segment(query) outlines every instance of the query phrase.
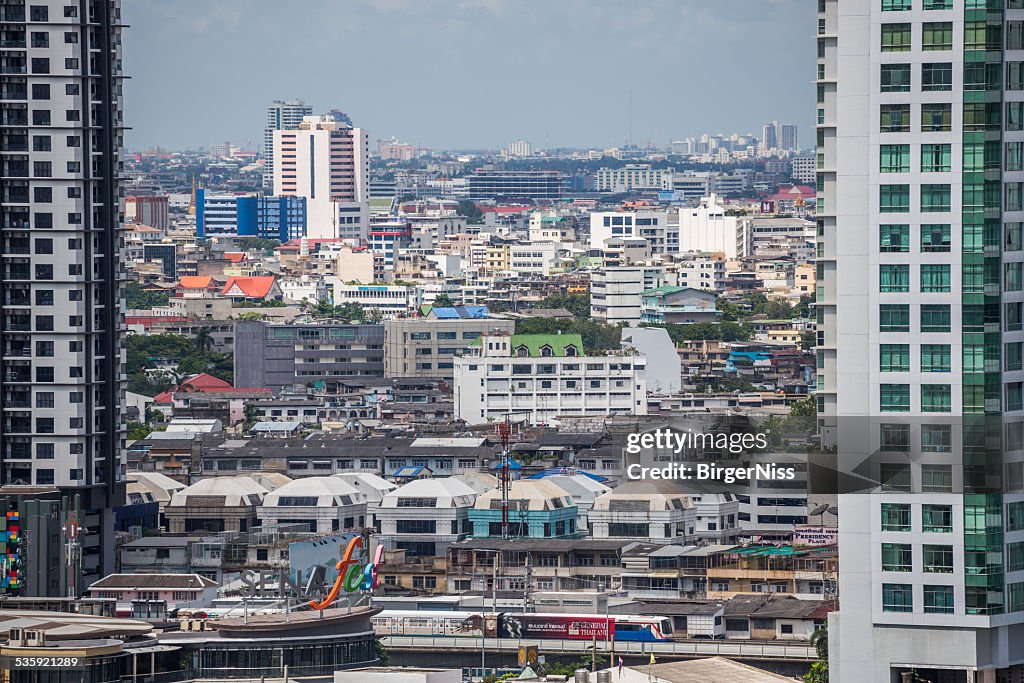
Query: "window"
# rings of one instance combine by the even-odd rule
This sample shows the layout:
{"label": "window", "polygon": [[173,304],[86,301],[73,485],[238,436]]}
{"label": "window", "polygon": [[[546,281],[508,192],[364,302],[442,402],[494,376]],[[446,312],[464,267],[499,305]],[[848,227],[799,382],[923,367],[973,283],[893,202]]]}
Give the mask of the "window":
{"label": "window", "polygon": [[913,608],[912,595],[912,584],[900,584],[882,583],[882,610],[885,612],[911,612]]}
{"label": "window", "polygon": [[39,178],[44,177],[52,177],[52,162],[46,161],[33,161],[33,177]]}
{"label": "window", "polygon": [[952,506],[948,505],[923,504],[922,507],[922,530],[927,533],[951,533],[953,528],[952,519]]}
{"label": "window", "polygon": [[952,614],[954,611],[954,591],[953,586],[947,585],[924,585],[923,589],[924,607],[924,612],[936,614]]}
{"label": "window", "polygon": [[1019,101],[1015,102],[1007,102],[1006,106],[1005,127],[1007,131],[1017,131],[1024,130],[1024,102]]}
{"label": "window", "polygon": [[925,184],[921,186],[921,206],[920,210],[923,212],[949,212],[951,203],[951,193],[949,184]]}
{"label": "window", "polygon": [[47,152],[52,150],[51,139],[50,135],[33,135],[32,139],[33,143],[33,151],[40,151]]}
{"label": "window", "polygon": [[908,572],[912,571],[912,553],[910,544],[882,543],[882,571]]}
{"label": "window", "polygon": [[909,252],[910,248],[909,225],[903,224],[885,224],[879,226],[880,236],[879,243],[880,251],[884,253],[897,252]]}
{"label": "window", "polygon": [[910,504],[898,503],[881,503],[881,531],[907,532],[911,531],[911,508]]}
{"label": "window", "polygon": [[920,312],[921,320],[921,332],[949,332],[951,329],[951,317],[950,306],[947,304],[923,304]]}
{"label": "window", "polygon": [[1013,91],[1017,91],[1024,90],[1024,62],[1008,62],[1006,65],[1006,90]]}
{"label": "window", "polygon": [[947,172],[951,171],[951,146],[948,144],[922,144],[921,149],[921,172]]}
{"label": "window", "polygon": [[880,172],[885,173],[906,172],[910,172],[910,146],[902,144],[884,144],[880,146]]}
{"label": "window", "polygon": [[910,348],[908,344],[880,344],[880,372],[910,372]]}
{"label": "window", "polygon": [[[910,208],[910,192],[909,185],[902,184],[898,185],[885,184],[880,186],[879,210],[883,213],[902,213],[909,212]],[[948,185],[947,188],[947,200],[948,198]],[[922,186],[922,194],[923,188],[927,186]]]}
{"label": "window", "polygon": [[1022,236],[1024,236],[1024,231],[1022,231],[1022,223],[1018,222],[1010,222],[1005,224],[1004,229],[1005,234],[1004,247],[1004,251],[1020,251],[1022,248]]}
{"label": "window", "polygon": [[31,89],[32,95],[32,99],[37,100],[49,100],[51,96],[50,91],[50,85],[45,83],[37,83],[32,85]]}
{"label": "window", "polygon": [[880,86],[881,92],[909,92],[911,88],[911,73],[910,64],[882,64],[880,67]]}
{"label": "window", "polygon": [[920,291],[925,293],[950,292],[950,264],[922,264],[920,272]]}
{"label": "window", "polygon": [[921,384],[921,412],[936,412],[947,413],[951,412],[951,386],[943,384]]}
{"label": "window", "polygon": [[912,0],[882,0],[881,7],[882,11],[904,11],[912,9]]}
{"label": "window", "polygon": [[921,372],[932,373],[947,373],[951,371],[951,346],[947,344],[922,344],[920,348],[921,360]]}
{"label": "window", "polygon": [[52,187],[35,187],[33,190],[33,198],[35,203],[52,203]]}
{"label": "window", "polygon": [[880,472],[880,479],[883,489],[887,491],[904,491],[909,492],[911,489],[911,474],[909,464],[897,463],[881,463],[879,468]]}
{"label": "window", "polygon": [[1011,262],[1004,265],[1004,290],[1009,291],[1021,291],[1022,287],[1022,262]]}
{"label": "window", "polygon": [[1024,183],[1016,182],[1005,183],[1006,192],[1005,207],[1005,211],[1021,211],[1024,207]]}
{"label": "window", "polygon": [[880,384],[880,408],[881,412],[909,412],[910,408],[910,386],[907,384]]}
{"label": "window", "polygon": [[964,50],[1000,50],[1002,42],[1002,25],[990,25],[983,21],[967,21],[964,25]]}
{"label": "window", "polygon": [[881,264],[879,267],[879,291],[883,293],[888,293],[909,292],[910,277],[909,264]]}
{"label": "window", "polygon": [[922,76],[921,87],[922,91],[928,92],[943,91],[948,91],[952,89],[952,76],[953,72],[951,63],[924,63],[921,69]]}
{"label": "window", "polygon": [[1024,170],[1024,142],[1008,142],[1005,144],[1004,165],[1004,170],[1009,171],[1019,171]]}
{"label": "window", "polygon": [[909,452],[910,448],[910,429],[909,425],[901,424],[880,424],[880,450],[887,452]]}
{"label": "window", "polygon": [[881,304],[879,311],[879,332],[909,332],[910,328],[910,318],[909,305],[905,304]]}
{"label": "window", "polygon": [[922,465],[922,492],[932,492],[947,493],[952,492],[952,473],[950,465]]}
{"label": "window", "polygon": [[923,571],[927,573],[953,573],[953,551],[952,546],[944,545],[923,545],[922,549],[923,561]]}
{"label": "window", "polygon": [[922,132],[949,132],[951,129],[951,104],[945,103],[928,103],[921,105],[921,128]]}
{"label": "window", "polygon": [[910,132],[910,104],[884,104],[880,106],[880,132]]}
{"label": "window", "polygon": [[926,253],[943,252],[949,252],[951,249],[951,226],[947,224],[925,224],[921,226],[921,251]]}
{"label": "window", "polygon": [[952,9],[952,4],[953,0],[923,0],[923,10],[937,10]]}
{"label": "window", "polygon": [[881,52],[903,52],[911,50],[911,24],[907,23],[894,23],[892,24],[882,24],[881,29]]}
{"label": "window", "polygon": [[32,58],[30,63],[31,65],[31,73],[36,74],[50,74],[50,60],[47,58]]}
{"label": "window", "polygon": [[953,43],[953,28],[951,22],[925,22],[922,26],[922,49],[926,51],[947,50],[951,50]]}

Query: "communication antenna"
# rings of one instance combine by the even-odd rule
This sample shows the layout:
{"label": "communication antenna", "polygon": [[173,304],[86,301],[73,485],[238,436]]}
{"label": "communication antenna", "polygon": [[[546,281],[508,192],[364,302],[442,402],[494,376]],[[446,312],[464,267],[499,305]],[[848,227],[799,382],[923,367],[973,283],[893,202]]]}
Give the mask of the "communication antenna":
{"label": "communication antenna", "polygon": [[502,446],[501,455],[500,482],[501,490],[502,540],[509,540],[509,490],[510,484],[509,445],[509,438],[511,429],[509,419],[507,415],[505,421],[497,426]]}

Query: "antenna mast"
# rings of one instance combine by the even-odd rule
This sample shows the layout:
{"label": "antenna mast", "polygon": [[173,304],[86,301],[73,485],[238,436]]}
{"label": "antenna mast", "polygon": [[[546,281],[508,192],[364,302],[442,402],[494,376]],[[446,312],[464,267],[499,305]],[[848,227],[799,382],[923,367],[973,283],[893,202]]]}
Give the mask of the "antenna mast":
{"label": "antenna mast", "polygon": [[505,421],[497,426],[502,446],[501,455],[500,482],[501,490],[502,540],[509,540],[509,495],[510,477],[509,454],[509,440],[511,428],[507,414]]}

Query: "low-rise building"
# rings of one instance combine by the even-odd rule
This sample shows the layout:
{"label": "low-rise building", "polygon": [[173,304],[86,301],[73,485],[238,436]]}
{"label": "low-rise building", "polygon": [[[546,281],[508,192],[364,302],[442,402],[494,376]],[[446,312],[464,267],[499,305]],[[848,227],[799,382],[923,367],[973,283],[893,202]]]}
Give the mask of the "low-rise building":
{"label": "low-rise building", "polygon": [[560,416],[595,417],[618,414],[639,415],[646,414],[646,384],[643,377],[647,362],[643,356],[627,353],[598,356],[584,356],[581,336],[575,334],[528,335],[486,334],[473,349],[474,355],[459,356],[455,362],[455,417],[473,425],[511,418],[534,424],[550,423]]}
{"label": "low-rise building", "polygon": [[689,287],[669,286],[662,286],[643,292],[641,302],[641,321],[645,323],[660,324],[689,324],[715,321],[718,315],[716,304],[716,297],[713,292]]}
{"label": "low-rise building", "polygon": [[256,524],[257,510],[269,490],[248,476],[216,477],[204,479],[174,494],[165,509],[169,533],[214,533],[226,531],[246,532]]}
{"label": "low-rise building", "polygon": [[[556,484],[546,479],[533,480],[515,480],[510,483],[508,494],[508,534],[514,538],[574,538],[580,535],[578,524],[578,510],[571,496]],[[496,489],[478,496],[468,516],[473,526],[473,536],[479,538],[503,538],[502,503],[502,492]]]}
{"label": "low-rise building", "polygon": [[131,612],[133,601],[165,601],[168,613],[181,608],[200,608],[209,607],[217,594],[218,585],[214,581],[194,573],[170,574],[111,574],[95,582],[87,589],[90,597],[112,599],[117,600],[118,610],[124,612]]}
{"label": "low-rise building", "polygon": [[304,527],[310,532],[320,534],[358,530],[366,527],[367,503],[362,493],[341,478],[330,476],[318,476],[298,479],[267,493],[257,511],[257,517],[261,525]]}
{"label": "low-rise building", "polygon": [[374,512],[377,534],[386,549],[393,550],[404,550],[407,557],[429,557],[444,556],[446,548],[451,544],[467,537],[473,532],[469,514],[478,495],[470,486],[455,478],[438,479],[416,479],[384,496]]}
{"label": "low-rise building", "polygon": [[684,544],[695,539],[696,523],[696,513],[693,503],[682,486],[674,481],[635,480],[627,482],[598,497],[588,515],[591,534],[594,538],[617,539],[630,539],[650,542]]}
{"label": "low-rise building", "polygon": [[[444,314],[446,310],[459,311],[458,307],[452,309],[432,309],[429,318],[399,318],[385,321],[384,360],[384,377],[439,377],[451,380],[454,374],[454,356],[464,354],[472,342],[490,330],[514,331],[515,321],[486,317],[452,318]],[[464,310],[477,307],[459,307]]]}

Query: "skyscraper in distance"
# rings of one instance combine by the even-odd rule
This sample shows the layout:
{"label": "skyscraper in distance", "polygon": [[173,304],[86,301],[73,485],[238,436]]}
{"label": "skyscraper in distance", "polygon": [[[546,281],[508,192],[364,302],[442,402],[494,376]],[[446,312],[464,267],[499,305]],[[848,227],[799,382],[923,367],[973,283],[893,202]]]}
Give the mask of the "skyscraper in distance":
{"label": "skyscraper in distance", "polygon": [[1024,676],[1024,460],[1022,224],[1024,217],[1024,57],[1022,3],[997,0],[821,0],[818,13],[817,166],[819,424],[824,445],[835,447],[837,466],[864,482],[839,489],[839,612],[830,618],[830,680],[834,683],[907,680],[993,682]]}
{"label": "skyscraper in distance", "polygon": [[25,497],[25,485],[36,486],[40,496],[62,495],[79,502],[82,510],[67,522],[62,534],[81,558],[81,571],[71,565],[67,575],[39,584],[39,593],[77,592],[114,568],[113,507],[123,504],[125,473],[124,431],[122,222],[119,210],[119,174],[122,143],[120,1],[104,0],[74,3],[52,0],[5,0],[2,11],[4,77],[0,87],[0,131],[3,137],[0,160],[0,202],[3,268],[0,284],[0,344],[3,368],[0,377],[0,502],[6,506]]}
{"label": "skyscraper in distance", "polygon": [[263,187],[269,191],[273,186],[273,132],[280,130],[295,130],[306,115],[311,115],[313,111],[312,107],[301,100],[287,101],[275,100],[267,108],[266,123],[264,135],[264,164]]}

